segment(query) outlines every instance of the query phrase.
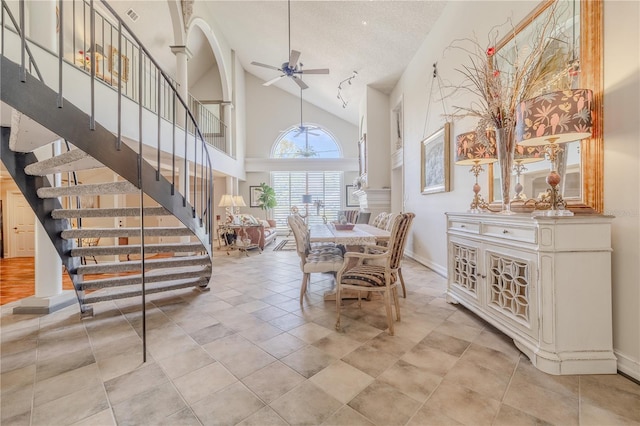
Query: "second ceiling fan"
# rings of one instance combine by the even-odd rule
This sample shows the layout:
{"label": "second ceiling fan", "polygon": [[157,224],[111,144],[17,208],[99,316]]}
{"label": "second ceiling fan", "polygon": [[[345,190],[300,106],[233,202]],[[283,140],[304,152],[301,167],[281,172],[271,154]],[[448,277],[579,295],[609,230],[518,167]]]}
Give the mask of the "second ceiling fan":
{"label": "second ceiling fan", "polygon": [[309,87],[300,77],[304,74],[329,74],[329,68],[317,69],[303,69],[303,64],[298,62],[301,52],[291,49],[291,23],[290,0],[288,0],[288,24],[289,52],[290,52],[288,62],[284,62],[280,67],[278,67],[254,61],[250,64],[262,67],[279,71],[282,74],[266,82],[262,85],[268,86],[285,77],[289,77],[302,89],[306,89]]}

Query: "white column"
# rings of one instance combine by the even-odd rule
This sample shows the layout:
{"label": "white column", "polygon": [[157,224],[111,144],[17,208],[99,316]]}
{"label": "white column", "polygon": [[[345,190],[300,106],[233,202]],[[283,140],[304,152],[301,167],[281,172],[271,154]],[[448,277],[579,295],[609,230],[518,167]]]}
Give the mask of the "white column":
{"label": "white column", "polygon": [[[37,219],[34,226],[35,250],[35,295],[31,297],[21,300],[20,306],[14,308],[13,312],[17,314],[48,314],[76,302],[75,291],[62,291],[62,262],[55,247],[49,238],[42,224]],[[62,140],[52,142],[52,156],[60,155]],[[61,175],[55,173],[53,186],[61,186]]]}
{"label": "white column", "polygon": [[29,5],[28,16],[28,30],[29,38],[47,48],[55,52],[57,51],[56,16],[56,0],[41,0],[25,3]]}
{"label": "white column", "polygon": [[[171,51],[176,57],[176,77],[177,91],[181,98],[187,103],[188,101],[188,68],[187,64],[189,59],[191,58],[191,54],[186,46],[170,46]],[[185,111],[179,103],[176,109],[177,118],[176,116],[176,121],[179,125],[184,126],[184,117]]]}

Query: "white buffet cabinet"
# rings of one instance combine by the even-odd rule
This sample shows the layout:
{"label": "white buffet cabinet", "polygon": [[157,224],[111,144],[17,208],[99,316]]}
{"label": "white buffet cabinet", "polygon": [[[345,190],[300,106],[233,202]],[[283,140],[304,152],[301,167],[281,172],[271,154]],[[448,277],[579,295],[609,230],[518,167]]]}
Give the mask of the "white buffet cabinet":
{"label": "white buffet cabinet", "polygon": [[611,269],[611,216],[533,217],[527,214],[506,215],[494,214],[447,213],[448,245],[448,277],[447,300],[451,303],[460,303],[513,339],[515,344],[539,370],[552,374],[593,374],[616,373],[616,364],[612,344]]}

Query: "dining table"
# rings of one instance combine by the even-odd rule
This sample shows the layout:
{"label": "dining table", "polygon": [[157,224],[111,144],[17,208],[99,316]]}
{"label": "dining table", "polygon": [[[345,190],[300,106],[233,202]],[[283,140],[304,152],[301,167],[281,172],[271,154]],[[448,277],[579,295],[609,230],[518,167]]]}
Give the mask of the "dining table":
{"label": "dining table", "polygon": [[[322,224],[311,225],[309,229],[311,242],[331,242],[344,245],[350,251],[355,251],[366,245],[384,245],[390,240],[390,232],[367,224],[357,224],[350,230],[343,230],[337,229],[333,223]],[[324,297],[324,301],[335,301],[336,297],[335,289],[325,292]],[[345,291],[341,294],[343,299],[358,298],[357,292],[349,291]]]}

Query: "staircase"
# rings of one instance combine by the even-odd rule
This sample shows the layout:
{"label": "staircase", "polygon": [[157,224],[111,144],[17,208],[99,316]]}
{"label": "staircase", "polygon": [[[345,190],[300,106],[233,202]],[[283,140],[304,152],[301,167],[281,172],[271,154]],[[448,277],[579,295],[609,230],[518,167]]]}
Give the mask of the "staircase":
{"label": "staircase", "polygon": [[[191,136],[176,128],[175,105],[172,124],[161,118],[160,106],[157,112],[157,148],[153,151],[139,141],[125,140],[120,133],[119,115],[117,130],[105,128],[85,106],[80,107],[47,84],[47,67],[41,67],[43,80],[24,72],[24,63],[2,51],[0,94],[4,116],[11,110],[11,126],[1,127],[1,148],[2,160],[52,241],[75,288],[82,316],[92,316],[94,303],[160,292],[191,288],[206,290],[212,274],[211,247],[212,171],[207,148],[193,116],[187,109],[186,115]],[[160,158],[168,154],[161,149],[161,139],[168,140],[181,131],[184,136],[184,157],[177,157],[174,138],[173,167],[161,169]],[[73,148],[50,158],[39,159],[41,148],[60,138],[69,141]],[[183,188],[176,184],[176,161],[192,171]],[[2,28],[4,44],[19,43],[23,34],[15,27],[12,32]],[[49,176],[65,174],[69,177],[66,185],[53,186]],[[174,102],[184,103],[168,79],[162,83],[173,91],[170,95]],[[88,81],[96,77],[83,71],[81,77]],[[85,207],[80,200],[101,200]],[[172,226],[160,225],[166,218],[173,218]],[[143,112],[140,106],[140,135],[142,135]],[[64,68],[77,73],[72,64],[65,63]],[[51,52],[39,52],[46,62]],[[161,129],[171,124],[171,135]],[[31,50],[27,50],[29,60],[35,64]],[[83,176],[76,184],[70,177]],[[104,181],[95,182],[97,176],[106,176]],[[9,15],[5,0],[1,4]],[[148,53],[140,46],[140,55]],[[157,76],[167,77],[159,70]],[[92,82],[91,97],[95,94]],[[39,47],[31,44],[34,51]]]}

